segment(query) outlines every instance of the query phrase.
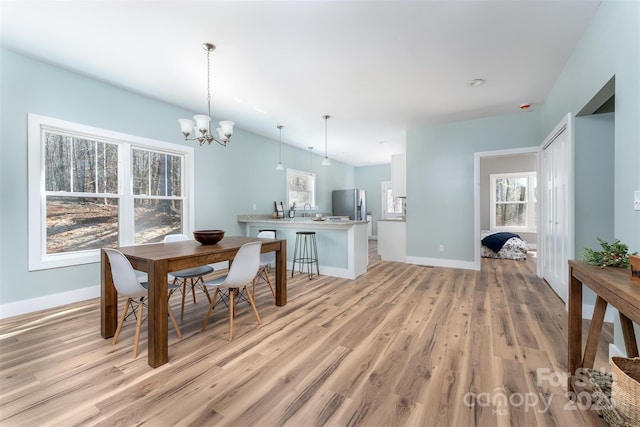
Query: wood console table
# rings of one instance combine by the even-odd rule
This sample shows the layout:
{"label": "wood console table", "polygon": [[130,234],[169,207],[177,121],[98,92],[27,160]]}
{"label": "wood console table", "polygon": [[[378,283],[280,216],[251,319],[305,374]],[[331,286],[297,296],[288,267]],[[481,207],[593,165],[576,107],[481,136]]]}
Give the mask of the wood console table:
{"label": "wood console table", "polygon": [[[608,303],[618,309],[626,350],[628,357],[638,357],[638,348],[632,322],[640,323],[640,285],[630,281],[629,269],[615,268],[600,268],[579,261],[569,260],[569,296],[568,319],[568,366],[569,374],[568,391],[576,390],[575,380],[580,378],[580,368],[593,368],[598,343],[601,333],[605,313]],[[584,352],[582,354],[582,288],[583,284],[596,293],[597,298]]]}

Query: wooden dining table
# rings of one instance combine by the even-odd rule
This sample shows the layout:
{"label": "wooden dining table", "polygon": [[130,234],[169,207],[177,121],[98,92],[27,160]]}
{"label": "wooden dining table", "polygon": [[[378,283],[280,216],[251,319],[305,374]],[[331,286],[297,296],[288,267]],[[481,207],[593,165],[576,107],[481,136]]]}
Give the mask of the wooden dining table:
{"label": "wooden dining table", "polygon": [[[287,301],[286,276],[286,239],[270,239],[236,236],[230,236],[213,245],[203,245],[194,240],[179,242],[153,244],[121,247],[117,248],[125,255],[135,269],[147,273],[148,277],[148,362],[151,367],[158,367],[168,362],[168,310],[167,305],[168,283],[168,272],[225,261],[232,261],[242,245],[249,242],[262,241],[261,253],[276,252],[276,269],[275,304],[283,307]],[[113,337],[117,326],[118,312],[118,295],[113,283],[110,264],[104,250],[101,250],[101,336],[106,339]]]}

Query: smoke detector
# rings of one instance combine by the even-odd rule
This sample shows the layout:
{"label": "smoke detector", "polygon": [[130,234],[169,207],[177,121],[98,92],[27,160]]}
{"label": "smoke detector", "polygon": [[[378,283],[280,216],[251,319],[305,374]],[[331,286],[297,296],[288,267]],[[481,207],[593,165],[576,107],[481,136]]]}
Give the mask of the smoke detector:
{"label": "smoke detector", "polygon": [[479,79],[474,79],[469,81],[467,84],[472,87],[483,85],[486,81],[483,79],[477,78]]}

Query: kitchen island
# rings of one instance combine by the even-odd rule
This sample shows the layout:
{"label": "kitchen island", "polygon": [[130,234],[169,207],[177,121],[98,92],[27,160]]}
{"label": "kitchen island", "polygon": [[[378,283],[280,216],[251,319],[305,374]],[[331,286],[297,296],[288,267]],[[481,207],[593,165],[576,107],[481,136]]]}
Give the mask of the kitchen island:
{"label": "kitchen island", "polygon": [[276,230],[277,239],[287,239],[287,268],[291,269],[297,231],[315,231],[316,235],[320,274],[349,279],[355,279],[367,271],[368,257],[368,240],[367,231],[368,221],[340,220],[336,221],[324,220],[320,221],[310,218],[274,219],[258,215],[237,215],[237,222],[245,224],[245,235],[254,237],[263,229]]}

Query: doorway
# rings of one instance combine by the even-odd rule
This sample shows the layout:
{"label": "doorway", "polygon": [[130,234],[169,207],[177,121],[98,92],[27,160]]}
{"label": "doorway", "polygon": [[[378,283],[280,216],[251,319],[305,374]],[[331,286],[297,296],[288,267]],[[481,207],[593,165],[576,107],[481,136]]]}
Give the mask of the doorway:
{"label": "doorway", "polygon": [[[527,172],[538,172],[538,157],[539,147],[526,147],[515,149],[509,149],[474,153],[474,265],[476,270],[481,270],[481,231],[490,229],[489,208],[489,172],[502,173]],[[531,248],[536,248],[538,244],[537,231],[533,233],[521,233],[523,238]],[[538,258],[535,259],[537,269]]]}

